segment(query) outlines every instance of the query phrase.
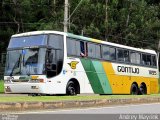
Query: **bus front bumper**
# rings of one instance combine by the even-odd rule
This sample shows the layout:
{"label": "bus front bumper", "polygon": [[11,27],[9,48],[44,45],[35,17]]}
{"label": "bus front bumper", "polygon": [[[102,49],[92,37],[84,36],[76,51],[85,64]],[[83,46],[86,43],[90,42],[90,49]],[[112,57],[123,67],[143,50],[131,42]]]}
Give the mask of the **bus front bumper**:
{"label": "bus front bumper", "polygon": [[4,84],[5,93],[45,93],[44,89],[45,91],[45,84],[43,83],[31,83],[33,84],[29,83],[6,83],[8,84]]}

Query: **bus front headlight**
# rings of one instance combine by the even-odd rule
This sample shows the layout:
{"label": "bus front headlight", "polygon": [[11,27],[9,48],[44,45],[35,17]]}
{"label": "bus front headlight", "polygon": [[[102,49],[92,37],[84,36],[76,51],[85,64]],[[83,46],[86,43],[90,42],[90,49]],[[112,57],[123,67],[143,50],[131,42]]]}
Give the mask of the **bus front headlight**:
{"label": "bus front headlight", "polygon": [[7,80],[9,79],[5,80],[4,79],[4,83],[11,83],[11,80]]}
{"label": "bus front headlight", "polygon": [[9,86],[5,86],[5,92],[11,92],[11,88]]}

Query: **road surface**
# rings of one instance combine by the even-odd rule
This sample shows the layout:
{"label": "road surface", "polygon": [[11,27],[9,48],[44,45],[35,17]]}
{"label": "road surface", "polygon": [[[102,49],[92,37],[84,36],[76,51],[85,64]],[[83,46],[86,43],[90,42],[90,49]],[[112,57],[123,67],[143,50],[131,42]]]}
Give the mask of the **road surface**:
{"label": "road surface", "polygon": [[[154,103],[150,104],[146,104],[130,105],[116,106],[102,107],[94,108],[72,109],[59,110],[39,111],[22,112],[10,113],[4,114],[3,114],[2,118],[8,117],[7,116],[7,114],[8,114],[12,117],[11,115],[14,115],[13,118],[17,118],[13,120],[86,120],[84,119],[89,120],[126,120],[142,120],[140,119],[147,120],[159,120],[160,118],[160,103]],[[7,119],[2,119],[5,120]]]}
{"label": "road surface", "polygon": [[145,104],[129,105],[122,105],[105,107],[91,108],[75,109],[76,108],[70,109],[60,110],[46,111],[30,112],[25,113],[28,114],[148,114],[146,113],[153,114],[160,114],[160,103],[152,103],[150,104]]}

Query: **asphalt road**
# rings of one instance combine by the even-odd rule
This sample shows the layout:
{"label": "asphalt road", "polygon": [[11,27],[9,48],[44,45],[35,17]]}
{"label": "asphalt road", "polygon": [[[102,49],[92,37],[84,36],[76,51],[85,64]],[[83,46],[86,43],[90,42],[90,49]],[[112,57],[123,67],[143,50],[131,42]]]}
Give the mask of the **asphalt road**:
{"label": "asphalt road", "polygon": [[130,105],[126,105],[120,106],[122,105],[114,106],[105,107],[91,108],[75,109],[76,108],[72,109],[59,110],[51,111],[46,111],[30,112],[24,114],[149,114],[147,113],[152,114],[160,114],[160,103],[152,103],[150,104],[144,104]]}
{"label": "asphalt road", "polygon": [[2,114],[0,118],[1,118],[0,120],[11,120],[9,119],[16,120],[142,120],[159,120],[160,118],[160,103],[153,103],[151,104],[147,104],[131,105],[115,106],[105,107],[91,108],[75,109],[71,109],[47,111],[34,111],[26,112],[10,113]]}

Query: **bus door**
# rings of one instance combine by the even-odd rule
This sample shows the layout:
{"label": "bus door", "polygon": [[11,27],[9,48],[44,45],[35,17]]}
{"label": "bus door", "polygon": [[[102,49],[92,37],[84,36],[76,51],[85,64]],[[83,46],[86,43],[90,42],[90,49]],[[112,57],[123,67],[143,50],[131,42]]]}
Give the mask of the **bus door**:
{"label": "bus door", "polygon": [[61,53],[61,50],[57,49],[48,49],[47,53],[46,64],[47,77],[53,77],[60,73],[62,69],[63,61],[61,58],[62,57],[59,57]]}

